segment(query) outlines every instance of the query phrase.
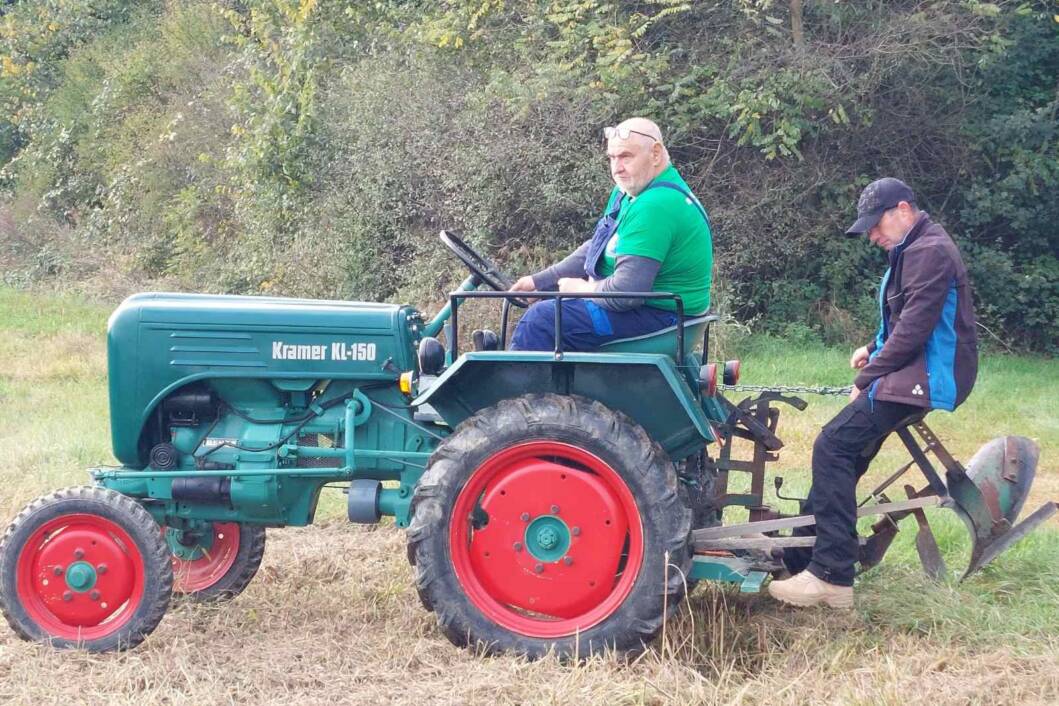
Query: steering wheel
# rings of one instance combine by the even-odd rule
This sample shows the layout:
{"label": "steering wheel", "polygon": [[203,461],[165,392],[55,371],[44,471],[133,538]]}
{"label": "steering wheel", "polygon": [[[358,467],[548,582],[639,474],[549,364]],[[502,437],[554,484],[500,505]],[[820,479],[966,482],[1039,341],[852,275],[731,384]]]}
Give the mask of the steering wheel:
{"label": "steering wheel", "polygon": [[[515,281],[501,271],[494,263],[476,251],[459,237],[450,232],[442,230],[439,237],[449,250],[467,267],[469,271],[495,291],[507,292]],[[508,301],[521,308],[527,308],[528,302],[524,299],[512,297]]]}

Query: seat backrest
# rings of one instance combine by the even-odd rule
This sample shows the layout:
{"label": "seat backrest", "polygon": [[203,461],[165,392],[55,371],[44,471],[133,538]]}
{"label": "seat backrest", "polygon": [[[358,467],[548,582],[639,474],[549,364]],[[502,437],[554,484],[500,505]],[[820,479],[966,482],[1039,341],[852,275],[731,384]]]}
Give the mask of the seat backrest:
{"label": "seat backrest", "polygon": [[[648,353],[675,355],[677,348],[677,325],[669,327],[650,333],[628,338],[614,340],[600,346],[600,352]],[[694,350],[697,342],[702,339],[705,330],[709,323],[718,319],[717,315],[701,315],[696,317],[692,317],[684,319],[684,356]]]}

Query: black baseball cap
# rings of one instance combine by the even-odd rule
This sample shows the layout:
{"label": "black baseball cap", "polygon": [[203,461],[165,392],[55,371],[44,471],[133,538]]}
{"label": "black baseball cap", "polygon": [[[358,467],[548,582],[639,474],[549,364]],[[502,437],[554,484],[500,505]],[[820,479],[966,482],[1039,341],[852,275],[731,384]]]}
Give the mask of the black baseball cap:
{"label": "black baseball cap", "polygon": [[902,201],[915,204],[915,197],[913,192],[904,182],[895,178],[887,177],[876,180],[865,187],[859,198],[857,206],[857,219],[846,232],[846,236],[856,236],[870,231],[878,222],[885,211],[894,208]]}

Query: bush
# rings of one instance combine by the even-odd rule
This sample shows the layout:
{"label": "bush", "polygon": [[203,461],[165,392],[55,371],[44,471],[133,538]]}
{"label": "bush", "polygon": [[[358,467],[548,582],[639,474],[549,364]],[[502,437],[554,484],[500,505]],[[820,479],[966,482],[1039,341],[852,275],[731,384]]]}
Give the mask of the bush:
{"label": "bush", "polygon": [[805,4],[760,0],[707,3],[576,0],[521,4],[488,1],[319,3],[308,0],[264,0],[179,3],[52,0],[8,8],[0,53],[0,175],[14,227],[0,245],[0,260],[32,280],[62,277],[221,291],[437,302],[464,274],[437,242],[438,229],[455,229],[515,274],[534,271],[579,244],[588,235],[610,186],[600,144],[600,127],[635,113],[661,122],[675,163],[709,210],[715,229],[717,304],[725,314],[767,331],[830,342],[863,343],[877,324],[876,290],[886,256],[842,235],[863,185],[884,174],[904,178],[964,249],[976,287],[981,322],[1008,345],[1056,351],[1059,153],[1056,131],[1059,28],[1048,3],[902,0]]}

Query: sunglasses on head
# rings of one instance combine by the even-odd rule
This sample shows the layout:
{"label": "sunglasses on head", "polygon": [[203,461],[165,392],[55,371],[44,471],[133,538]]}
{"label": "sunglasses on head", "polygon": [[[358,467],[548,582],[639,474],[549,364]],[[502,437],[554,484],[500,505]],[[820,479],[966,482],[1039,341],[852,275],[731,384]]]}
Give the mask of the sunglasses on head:
{"label": "sunglasses on head", "polygon": [[626,141],[632,134],[637,134],[648,138],[656,142],[660,141],[657,138],[649,134],[623,126],[609,126],[604,128],[604,135],[607,140],[618,138]]}

